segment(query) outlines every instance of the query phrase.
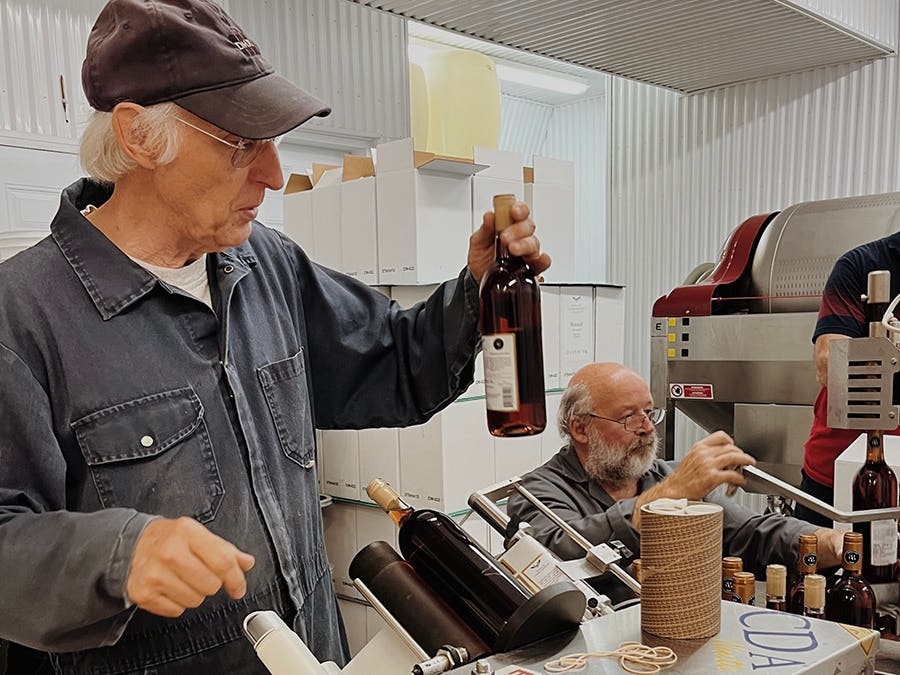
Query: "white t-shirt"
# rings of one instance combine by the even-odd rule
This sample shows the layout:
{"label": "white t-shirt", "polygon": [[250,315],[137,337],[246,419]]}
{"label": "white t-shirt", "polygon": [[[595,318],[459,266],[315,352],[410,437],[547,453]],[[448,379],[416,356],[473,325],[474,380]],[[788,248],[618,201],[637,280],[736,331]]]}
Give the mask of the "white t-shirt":
{"label": "white t-shirt", "polygon": [[[187,293],[212,308],[211,296],[206,267],[207,254],[203,254],[200,258],[180,268],[170,268],[155,265],[131,256],[130,259],[166,283]],[[85,216],[97,208],[93,205],[89,205],[80,212]]]}

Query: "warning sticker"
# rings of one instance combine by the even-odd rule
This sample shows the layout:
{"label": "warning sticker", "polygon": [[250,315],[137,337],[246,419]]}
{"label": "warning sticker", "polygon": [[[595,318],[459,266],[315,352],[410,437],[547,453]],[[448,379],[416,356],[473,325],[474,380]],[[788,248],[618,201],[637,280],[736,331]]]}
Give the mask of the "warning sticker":
{"label": "warning sticker", "polygon": [[670,384],[670,397],[676,399],[713,399],[713,386],[710,384]]}

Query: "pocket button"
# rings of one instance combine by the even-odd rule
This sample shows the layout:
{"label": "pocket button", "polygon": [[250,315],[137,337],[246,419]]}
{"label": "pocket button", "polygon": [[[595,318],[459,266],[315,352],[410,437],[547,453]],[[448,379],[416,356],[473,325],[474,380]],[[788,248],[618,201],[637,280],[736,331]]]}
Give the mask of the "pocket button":
{"label": "pocket button", "polygon": [[153,445],[154,439],[148,435],[144,435],[140,440],[140,442],[143,447],[148,448]]}

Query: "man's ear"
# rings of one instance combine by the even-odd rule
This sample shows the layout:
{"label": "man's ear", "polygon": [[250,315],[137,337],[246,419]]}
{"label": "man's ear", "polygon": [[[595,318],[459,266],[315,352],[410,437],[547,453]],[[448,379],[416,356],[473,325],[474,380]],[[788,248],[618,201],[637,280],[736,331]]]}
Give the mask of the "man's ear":
{"label": "man's ear", "polygon": [[583,445],[587,445],[589,441],[587,433],[587,422],[590,418],[582,416],[572,415],[568,422],[568,427],[570,435],[573,441]]}
{"label": "man's ear", "polygon": [[147,147],[145,135],[136,127],[135,120],[143,109],[140,105],[130,102],[123,102],[116,105],[112,112],[112,127],[120,147],[125,154],[143,168],[152,169],[157,166],[156,157],[156,150]]}

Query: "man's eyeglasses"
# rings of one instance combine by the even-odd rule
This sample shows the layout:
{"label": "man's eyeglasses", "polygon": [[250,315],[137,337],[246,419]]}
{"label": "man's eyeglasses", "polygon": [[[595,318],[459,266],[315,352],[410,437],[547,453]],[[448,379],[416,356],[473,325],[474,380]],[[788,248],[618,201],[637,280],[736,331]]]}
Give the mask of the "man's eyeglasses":
{"label": "man's eyeglasses", "polygon": [[235,142],[229,141],[219,137],[179,117],[174,117],[180,122],[205,135],[233,149],[231,161],[234,168],[244,168],[252,164],[264,148],[266,144],[273,143],[277,145],[281,138],[258,140],[254,140],[241,138]]}
{"label": "man's eyeglasses", "polygon": [[644,419],[648,419],[653,426],[657,425],[665,418],[666,410],[661,408],[655,408],[650,410],[637,413],[631,414],[619,419],[614,419],[601,416],[592,412],[585,413],[587,416],[612,422],[622,424],[627,432],[636,432],[641,430],[644,424]]}

